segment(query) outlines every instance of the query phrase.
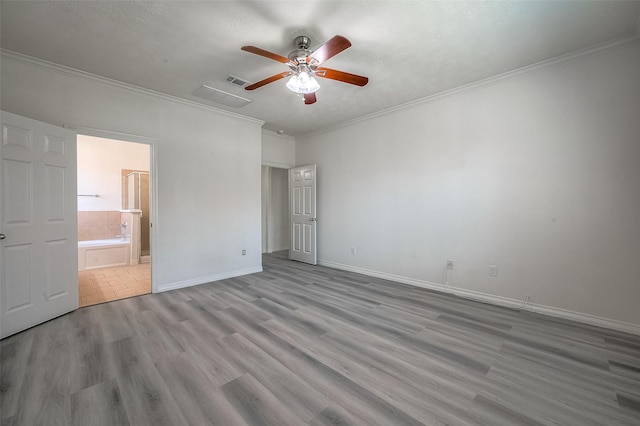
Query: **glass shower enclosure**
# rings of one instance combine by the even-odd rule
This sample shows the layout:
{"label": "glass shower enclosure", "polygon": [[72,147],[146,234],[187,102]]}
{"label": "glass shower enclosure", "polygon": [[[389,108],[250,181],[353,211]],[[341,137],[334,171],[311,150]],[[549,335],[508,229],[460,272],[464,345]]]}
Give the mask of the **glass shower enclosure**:
{"label": "glass shower enclosure", "polygon": [[127,171],[123,170],[123,209],[128,210],[133,209],[137,209],[142,211],[140,223],[141,233],[141,239],[140,244],[141,252],[141,256],[150,256],[150,210],[149,171]]}

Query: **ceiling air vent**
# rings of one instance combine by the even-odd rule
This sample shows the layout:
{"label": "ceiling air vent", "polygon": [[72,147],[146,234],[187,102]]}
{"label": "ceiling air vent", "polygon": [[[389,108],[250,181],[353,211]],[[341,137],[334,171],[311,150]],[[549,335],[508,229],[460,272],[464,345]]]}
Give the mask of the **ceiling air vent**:
{"label": "ceiling air vent", "polygon": [[249,82],[247,81],[232,75],[229,75],[226,79],[226,81],[232,84],[242,87],[249,85]]}
{"label": "ceiling air vent", "polygon": [[241,97],[206,85],[203,85],[193,92],[193,95],[210,101],[216,103],[236,108],[244,107],[252,101]]}

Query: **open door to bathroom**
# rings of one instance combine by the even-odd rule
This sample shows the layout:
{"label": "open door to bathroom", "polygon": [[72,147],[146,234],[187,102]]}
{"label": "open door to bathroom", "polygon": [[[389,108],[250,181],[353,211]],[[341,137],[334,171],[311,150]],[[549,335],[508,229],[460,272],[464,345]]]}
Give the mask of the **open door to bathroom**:
{"label": "open door to bathroom", "polygon": [[152,249],[151,223],[153,199],[152,158],[153,140],[138,141],[139,137],[117,134],[112,138],[110,132],[99,131],[79,129],[78,144],[78,193],[98,195],[93,197],[78,197],[78,229],[79,241],[117,239],[127,243],[127,261],[124,266],[120,260],[117,267],[107,256],[104,263],[96,262],[79,272],[80,307],[153,292],[151,259]]}

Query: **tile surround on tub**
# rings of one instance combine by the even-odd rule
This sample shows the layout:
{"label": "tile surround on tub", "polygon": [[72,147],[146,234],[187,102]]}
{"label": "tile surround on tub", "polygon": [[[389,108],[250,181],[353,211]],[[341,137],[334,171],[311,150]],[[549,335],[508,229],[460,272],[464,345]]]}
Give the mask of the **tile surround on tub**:
{"label": "tile surround on tub", "polygon": [[78,211],[78,240],[83,241],[109,239],[113,238],[122,233],[120,225],[121,223],[121,215],[120,211]]}

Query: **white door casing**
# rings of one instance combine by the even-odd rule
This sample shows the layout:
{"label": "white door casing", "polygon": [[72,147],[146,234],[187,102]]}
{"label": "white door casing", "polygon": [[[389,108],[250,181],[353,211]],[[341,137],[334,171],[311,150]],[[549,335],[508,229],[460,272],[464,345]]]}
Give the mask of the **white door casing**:
{"label": "white door casing", "polygon": [[290,259],[312,264],[317,264],[316,235],[317,228],[316,207],[316,165],[310,165],[293,168],[289,170],[289,182],[291,226],[291,241],[289,253]]}
{"label": "white door casing", "polygon": [[76,135],[73,131],[2,111],[0,115],[2,126],[2,138],[0,146],[0,174],[2,181],[0,188],[0,232],[5,237],[0,243],[0,339],[78,308],[77,243],[77,191],[76,178],[77,172]]}

